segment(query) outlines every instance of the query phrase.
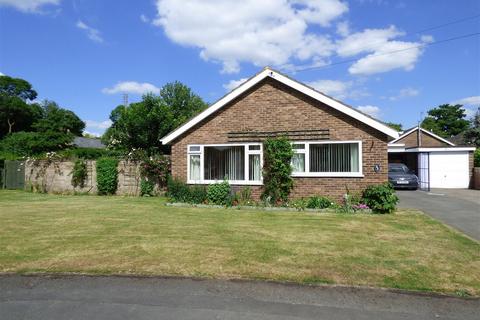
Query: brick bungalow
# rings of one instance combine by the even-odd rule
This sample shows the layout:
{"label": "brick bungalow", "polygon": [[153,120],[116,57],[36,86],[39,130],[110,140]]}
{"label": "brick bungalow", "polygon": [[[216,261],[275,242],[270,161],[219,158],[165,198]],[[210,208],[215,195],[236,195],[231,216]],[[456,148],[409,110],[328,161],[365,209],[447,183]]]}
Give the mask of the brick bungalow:
{"label": "brick bungalow", "polygon": [[262,142],[266,137],[284,135],[292,141],[295,155],[292,161],[295,186],[291,197],[296,198],[322,194],[339,200],[348,188],[351,192],[359,192],[369,185],[387,182],[388,160],[388,142],[398,137],[398,132],[382,123],[330,97],[269,68],[265,68],[205,110],[180,127],[162,138],[161,143],[171,145],[172,175],[191,184],[208,184],[220,181],[226,178],[235,189],[251,186],[254,197],[258,198],[261,194],[262,182]]}

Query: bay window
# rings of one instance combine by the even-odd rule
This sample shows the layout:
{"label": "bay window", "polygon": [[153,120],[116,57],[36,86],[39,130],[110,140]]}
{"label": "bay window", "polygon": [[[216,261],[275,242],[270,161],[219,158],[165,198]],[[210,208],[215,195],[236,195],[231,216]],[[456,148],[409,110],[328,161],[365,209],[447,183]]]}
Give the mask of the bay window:
{"label": "bay window", "polygon": [[234,184],[261,184],[262,156],[262,145],[258,144],[237,144],[215,145],[194,145],[188,146],[188,183],[211,183],[224,180],[224,179]]}
{"label": "bay window", "polygon": [[295,154],[292,158],[292,162],[293,176],[318,177],[326,176],[337,177],[362,177],[362,171],[361,146],[361,141],[322,141],[318,142],[305,142],[299,143],[295,142],[292,146]]}

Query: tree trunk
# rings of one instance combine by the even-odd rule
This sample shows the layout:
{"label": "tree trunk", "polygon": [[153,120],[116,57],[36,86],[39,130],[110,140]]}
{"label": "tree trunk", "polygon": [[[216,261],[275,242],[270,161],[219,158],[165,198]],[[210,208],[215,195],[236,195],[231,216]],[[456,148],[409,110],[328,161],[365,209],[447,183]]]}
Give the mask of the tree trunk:
{"label": "tree trunk", "polygon": [[10,119],[7,119],[8,124],[9,128],[8,130],[8,134],[11,134],[12,132],[12,128],[15,123],[16,122],[11,122]]}

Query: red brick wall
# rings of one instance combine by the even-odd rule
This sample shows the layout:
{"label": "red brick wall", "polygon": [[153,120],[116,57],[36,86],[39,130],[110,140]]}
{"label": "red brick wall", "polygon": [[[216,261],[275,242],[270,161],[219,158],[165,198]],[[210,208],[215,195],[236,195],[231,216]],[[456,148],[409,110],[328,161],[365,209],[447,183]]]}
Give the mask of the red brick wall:
{"label": "red brick wall", "polygon": [[[319,102],[272,79],[268,78],[245,93],[174,141],[172,145],[172,176],[186,181],[187,175],[187,144],[208,144],[229,143],[227,132],[238,131],[274,131],[289,130],[330,129],[330,140],[361,140],[363,148],[363,178],[295,178],[295,187],[291,196],[295,198],[316,195],[326,195],[339,200],[345,192],[347,186],[352,192],[358,192],[364,189],[367,185],[387,182],[387,136],[382,133]],[[261,193],[261,187],[253,186],[253,195],[258,198]],[[382,167],[380,173],[375,173],[373,169],[374,164],[378,164]]]}

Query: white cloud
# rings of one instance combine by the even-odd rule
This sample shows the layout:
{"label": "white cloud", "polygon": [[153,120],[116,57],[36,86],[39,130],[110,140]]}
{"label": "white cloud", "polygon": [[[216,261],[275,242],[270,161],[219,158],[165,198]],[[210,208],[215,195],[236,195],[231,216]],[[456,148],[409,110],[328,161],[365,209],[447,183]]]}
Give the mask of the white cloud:
{"label": "white cloud", "polygon": [[389,100],[394,101],[404,98],[418,96],[420,93],[421,92],[417,89],[411,87],[408,87],[401,89],[397,95],[389,97]]}
{"label": "white cloud", "polygon": [[232,80],[228,82],[229,83],[223,85],[223,86],[227,91],[231,91],[236,88],[243,83],[249,79],[247,78],[243,78],[236,80]]}
{"label": "white cloud", "polygon": [[349,22],[347,21],[341,21],[343,22],[339,22],[336,27],[336,32],[340,35],[344,37],[348,36],[350,33],[350,29]]}
{"label": "white cloud", "polygon": [[433,41],[433,37],[428,35],[422,36],[420,42],[409,42],[392,40],[406,34],[393,26],[383,29],[369,29],[349,35],[341,40],[337,41],[337,52],[339,56],[346,57],[355,56],[362,53],[370,53],[356,61],[349,69],[349,73],[357,75],[367,75],[390,71],[396,69],[402,69],[409,71],[413,69],[418,59],[424,51],[421,47],[416,47]]}
{"label": "white cloud", "polygon": [[352,82],[346,82],[335,80],[318,80],[311,82],[309,82],[306,84],[321,92],[331,96],[338,99],[342,99],[346,97],[347,92],[352,86]]}
{"label": "white cloud", "polygon": [[150,21],[150,20],[146,15],[142,14],[140,16],[140,20],[145,23],[149,23]]}
{"label": "white cloud", "polygon": [[480,96],[470,96],[472,97],[468,97],[460,99],[452,103],[455,104],[459,104],[473,106],[480,106]]}
{"label": "white cloud", "polygon": [[6,75],[1,72],[0,73],[0,76],[3,76]]}
{"label": "white cloud", "polygon": [[84,132],[90,134],[97,136],[101,136],[104,132],[105,130],[109,128],[112,124],[111,120],[98,121],[94,120],[86,120],[85,123],[86,123],[86,127]]}
{"label": "white cloud", "polygon": [[114,86],[110,88],[106,88],[102,89],[102,93],[107,94],[128,93],[141,95],[151,93],[159,92],[160,88],[157,87],[152,84],[148,83],[141,83],[133,81],[127,81],[123,82],[119,82]]}
{"label": "white cloud", "polygon": [[[406,71],[412,71],[416,62],[423,52],[422,47],[414,47],[421,45],[421,43],[394,41],[390,41],[374,52],[360,59],[356,62],[348,69],[351,74],[358,75],[368,75],[390,71],[396,69],[403,69]],[[410,50],[404,50],[408,48]]]}
{"label": "white cloud", "polygon": [[334,98],[341,100],[349,98],[352,99],[359,99],[369,95],[366,89],[363,85],[363,81],[358,79],[354,81],[346,81],[334,80],[322,79],[319,80],[308,82],[306,84],[321,92]]}
{"label": "white cloud", "polygon": [[41,13],[41,9],[43,6],[50,5],[58,5],[60,2],[60,0],[0,0],[0,6],[9,6],[23,12],[34,13]]}
{"label": "white cloud", "polygon": [[96,29],[89,26],[83,22],[79,20],[76,25],[79,29],[85,30],[89,39],[95,42],[99,43],[103,43],[104,41],[102,37],[101,36],[100,32]]}
{"label": "white cloud", "polygon": [[474,117],[477,112],[479,112],[480,106],[480,96],[469,96],[471,97],[466,97],[453,102],[451,103],[454,104],[459,104],[463,105],[464,111],[465,109],[466,118],[470,118]]}
{"label": "white cloud", "polygon": [[380,113],[380,108],[375,106],[370,105],[366,105],[364,106],[358,106],[357,109],[362,112],[366,114],[376,118],[379,117]]}
{"label": "white cloud", "polygon": [[199,48],[201,58],[207,61],[216,61],[222,64],[224,73],[234,73],[240,71],[240,62],[250,62],[257,66],[273,65],[282,66],[290,63],[294,60],[307,62],[322,59],[329,56],[333,53],[334,47],[329,37],[312,33],[307,30],[310,25],[326,26],[349,10],[348,6],[340,0],[326,0],[322,1],[306,0],[269,0],[260,2],[256,0],[239,1],[235,0],[187,0],[183,1],[169,0],[156,0],[157,16],[153,23],[163,28],[167,36],[173,41],[179,44]]}

